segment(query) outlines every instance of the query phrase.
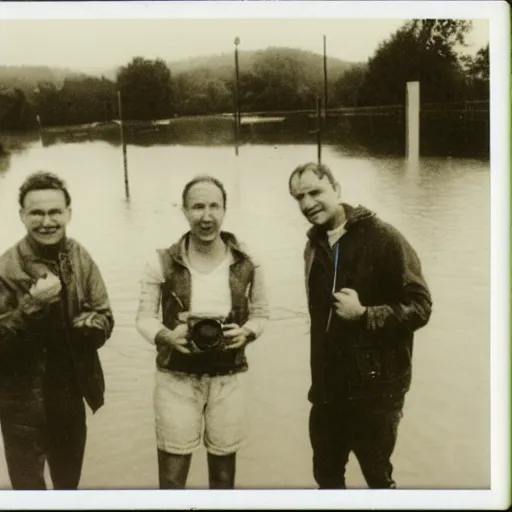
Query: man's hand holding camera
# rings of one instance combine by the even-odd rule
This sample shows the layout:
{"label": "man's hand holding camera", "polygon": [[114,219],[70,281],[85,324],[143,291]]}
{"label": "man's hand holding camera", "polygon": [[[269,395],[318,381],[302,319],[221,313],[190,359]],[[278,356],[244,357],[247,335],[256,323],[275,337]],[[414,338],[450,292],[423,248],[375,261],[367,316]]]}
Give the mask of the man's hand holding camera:
{"label": "man's hand holding camera", "polygon": [[235,323],[234,323],[224,325],[224,330],[223,334],[224,340],[224,347],[226,350],[239,348],[246,344],[249,340],[250,332],[247,328],[241,327]]}
{"label": "man's hand holding camera", "polygon": [[[189,313],[181,313],[179,316],[179,324],[173,329],[164,328],[160,330],[155,339],[156,343],[165,343],[169,345],[174,349],[184,354],[188,354],[207,351],[226,350],[233,350],[241,347],[251,340],[251,331],[234,323],[222,324],[219,320],[207,315],[192,315]],[[208,326],[205,331],[203,330],[205,326]],[[217,328],[218,333],[214,333]]]}
{"label": "man's hand holding camera", "polygon": [[349,288],[342,288],[339,292],[333,293],[334,301],[334,306],[336,314],[341,318],[347,320],[355,320],[361,317],[366,311],[366,307],[361,304],[359,298],[357,291]]}
{"label": "man's hand holding camera", "polygon": [[184,354],[190,354],[191,352],[189,340],[188,336],[189,332],[187,320],[188,314],[180,314],[179,319],[180,323],[173,329],[164,328],[157,334],[156,341],[165,343],[169,345],[174,349]]}

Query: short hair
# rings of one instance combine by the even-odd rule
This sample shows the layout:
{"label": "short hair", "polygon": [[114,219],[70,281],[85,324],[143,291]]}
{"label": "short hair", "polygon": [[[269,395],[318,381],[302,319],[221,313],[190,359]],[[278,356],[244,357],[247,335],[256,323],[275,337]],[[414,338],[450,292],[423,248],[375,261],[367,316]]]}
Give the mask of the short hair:
{"label": "short hair", "polygon": [[309,171],[314,173],[320,180],[326,177],[334,189],[336,186],[336,181],[332,172],[329,167],[324,164],[319,164],[312,162],[308,162],[308,163],[300,165],[294,169],[290,176],[289,181],[289,190],[291,194],[291,189],[292,181],[294,177],[300,178],[304,173]]}
{"label": "short hair", "polygon": [[32,191],[53,189],[62,191],[65,197],[66,206],[70,206],[71,202],[71,197],[66,184],[63,180],[53,173],[44,171],[38,171],[33,173],[26,178],[19,190],[19,203],[22,208],[24,207],[24,201],[27,194]]}
{"label": "short hair", "polygon": [[189,191],[193,186],[199,183],[210,183],[218,187],[222,194],[223,200],[223,206],[225,210],[227,202],[227,196],[226,191],[222,183],[216,178],[212,176],[208,175],[199,175],[194,178],[186,184],[183,190],[182,195],[182,202],[184,207],[186,207],[186,202]]}

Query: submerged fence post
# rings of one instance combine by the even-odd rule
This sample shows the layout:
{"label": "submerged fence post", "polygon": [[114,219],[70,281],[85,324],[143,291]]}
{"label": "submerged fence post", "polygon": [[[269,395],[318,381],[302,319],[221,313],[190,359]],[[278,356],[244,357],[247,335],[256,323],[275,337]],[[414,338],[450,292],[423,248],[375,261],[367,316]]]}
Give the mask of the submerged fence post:
{"label": "submerged fence post", "polygon": [[317,131],[316,129],[317,135],[317,155],[318,165],[321,165],[322,141],[321,139],[322,127],[322,101],[320,97],[317,97]]}
{"label": "submerged fence post", "polygon": [[122,111],[122,105],[121,94],[120,90],[117,91],[118,101],[119,115],[120,125],[121,143],[122,147],[124,168],[125,195],[128,200],[130,198],[129,185],[127,165],[127,159],[126,144],[124,134],[124,129]]}
{"label": "submerged fence post", "polygon": [[323,39],[323,60],[324,82],[324,123],[328,122],[327,121],[328,96],[327,61],[326,41],[326,37],[324,34]]}
{"label": "submerged fence post", "polygon": [[240,41],[239,37],[236,37],[234,41],[235,47],[235,153],[238,157],[239,151],[240,126],[241,122],[240,106],[239,93],[239,68],[238,49],[238,45]]}
{"label": "submerged fence post", "polygon": [[43,137],[43,129],[39,113],[37,116],[36,114],[36,118],[38,126],[39,135],[40,141],[42,146],[44,146]]}
{"label": "submerged fence post", "polygon": [[407,82],[406,87],[406,156],[409,161],[416,161],[419,159],[420,145],[419,130],[420,132],[420,83],[416,81],[414,82]]}

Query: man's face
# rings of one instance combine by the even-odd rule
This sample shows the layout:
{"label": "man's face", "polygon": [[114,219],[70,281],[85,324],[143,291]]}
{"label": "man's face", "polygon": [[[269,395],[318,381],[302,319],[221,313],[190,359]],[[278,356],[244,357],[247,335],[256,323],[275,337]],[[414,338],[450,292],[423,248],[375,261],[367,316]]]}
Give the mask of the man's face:
{"label": "man's face", "polygon": [[192,186],[188,191],[185,204],[183,210],[191,229],[191,236],[201,243],[210,243],[216,240],[219,235],[225,214],[225,211],[222,192],[215,184],[208,182],[199,182]]}
{"label": "man's face", "polygon": [[23,206],[20,210],[20,217],[27,230],[28,235],[34,240],[42,245],[48,246],[56,244],[65,237],[65,229],[71,218],[71,211],[70,207],[66,206],[66,201],[64,193],[61,190],[49,189],[43,190],[36,190],[28,192],[25,197]]}
{"label": "man's face", "polygon": [[300,176],[295,175],[292,179],[291,186],[291,194],[296,199],[303,214],[311,224],[325,226],[328,228],[335,222],[337,212],[339,208],[340,196],[340,190],[338,184],[334,188],[327,177],[320,178],[312,171],[306,171]]}

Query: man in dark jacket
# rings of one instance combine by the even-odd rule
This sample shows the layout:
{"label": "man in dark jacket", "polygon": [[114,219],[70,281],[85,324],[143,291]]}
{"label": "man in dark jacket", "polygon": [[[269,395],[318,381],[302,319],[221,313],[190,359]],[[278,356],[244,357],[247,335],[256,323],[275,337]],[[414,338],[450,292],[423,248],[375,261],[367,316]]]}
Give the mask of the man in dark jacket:
{"label": "man in dark jacket", "polygon": [[312,405],[309,428],[312,447],[314,476],[319,488],[345,488],[345,468],[351,451],[355,453],[369,488],[395,488],[390,459],[394,449],[405,396],[411,384],[411,364],[414,332],[428,323],[432,305],[431,297],[422,273],[419,258],[404,236],[364,207],[353,207],[340,201],[340,188],[328,166],[309,163],[297,167],[290,176],[289,189],[304,215],[313,226],[309,231],[305,252],[305,280],[311,324],[311,386],[308,397]]}
{"label": "man in dark jacket", "polygon": [[27,230],[26,236],[0,256],[0,420],[9,475],[14,489],[45,489],[44,464],[48,462],[54,489],[77,489],[80,479],[86,439],[86,421],[84,398],[94,412],[103,405],[104,379],[97,351],[111,335],[114,322],[105,285],[99,270],[89,254],[80,244],[66,236],[66,227],[71,217],[71,198],[63,181],[52,173],[38,172],[26,178],[19,191],[20,217]]}

